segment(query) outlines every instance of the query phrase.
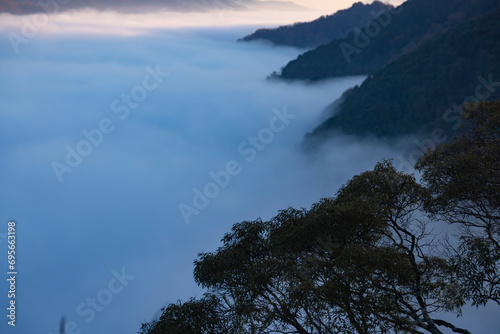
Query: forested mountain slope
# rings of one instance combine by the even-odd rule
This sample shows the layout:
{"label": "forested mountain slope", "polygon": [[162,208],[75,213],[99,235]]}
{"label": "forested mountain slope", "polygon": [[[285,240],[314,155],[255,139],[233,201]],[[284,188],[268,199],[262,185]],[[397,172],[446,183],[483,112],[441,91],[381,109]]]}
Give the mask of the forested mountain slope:
{"label": "forested mountain slope", "polygon": [[342,39],[337,39],[314,50],[305,53],[286,65],[283,69],[280,77],[284,79],[317,80],[334,77],[372,74],[397,58],[416,49],[425,41],[443,31],[489,11],[499,6],[500,0],[409,0],[400,6],[384,15],[371,23],[357,34],[353,33]]}
{"label": "forested mountain slope", "polygon": [[373,75],[362,84],[344,93],[343,100],[335,114],[308,135],[308,139],[327,136],[336,131],[360,135],[369,133],[379,136],[394,136],[426,131],[439,127],[447,132],[456,131],[460,108],[452,108],[453,104],[460,105],[464,102],[469,102],[500,97],[500,8],[483,16],[463,24],[428,41],[417,50],[398,59]]}
{"label": "forested mountain slope", "polygon": [[355,3],[349,9],[341,10],[331,15],[321,17],[311,22],[303,22],[271,29],[260,29],[249,35],[239,40],[246,42],[256,40],[266,40],[278,45],[292,46],[301,48],[314,47],[327,43],[337,38],[343,38],[352,30],[356,27],[363,27],[369,22],[375,18],[378,14],[393,8],[394,6],[376,1],[371,4],[364,4],[360,2]]}

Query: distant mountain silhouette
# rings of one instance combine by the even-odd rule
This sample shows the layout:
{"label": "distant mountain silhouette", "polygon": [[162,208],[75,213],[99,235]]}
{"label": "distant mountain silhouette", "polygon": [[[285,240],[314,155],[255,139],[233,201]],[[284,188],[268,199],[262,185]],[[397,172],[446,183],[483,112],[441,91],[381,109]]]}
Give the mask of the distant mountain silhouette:
{"label": "distant mountain silhouette", "polygon": [[422,43],[441,32],[454,27],[461,23],[495,8],[499,5],[499,0],[409,0],[391,12],[391,16],[385,15],[357,33],[352,32],[347,37],[335,40],[314,50],[305,53],[287,64],[283,69],[280,77],[284,79],[317,80],[334,77],[372,74],[394,60],[418,48]]}
{"label": "distant mountain silhouette", "polygon": [[393,8],[393,6],[376,1],[369,5],[358,2],[348,9],[338,11],[335,14],[321,17],[311,22],[297,23],[272,29],[260,29],[249,35],[239,40],[240,41],[266,40],[278,45],[282,45],[293,46],[301,48],[314,47],[327,43],[337,38],[343,38],[356,27],[363,27],[369,22],[374,19],[377,14]]}

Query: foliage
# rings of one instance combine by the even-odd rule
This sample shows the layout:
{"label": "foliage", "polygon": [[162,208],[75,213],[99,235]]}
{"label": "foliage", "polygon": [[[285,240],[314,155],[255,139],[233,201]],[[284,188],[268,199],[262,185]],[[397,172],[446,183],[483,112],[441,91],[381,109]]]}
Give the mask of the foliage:
{"label": "foliage", "polygon": [[171,304],[162,310],[162,316],[156,321],[143,324],[140,333],[145,334],[218,334],[222,333],[233,334],[245,334],[245,331],[239,327],[237,322],[233,317],[233,312],[225,305],[223,301],[214,295],[209,294],[205,294],[203,298],[199,300],[193,298],[184,303],[180,301],[175,304]]}
{"label": "foliage", "polygon": [[[281,211],[269,221],[256,220],[237,223],[222,239],[222,244],[215,252],[201,253],[195,261],[194,278],[207,292],[201,300],[193,299],[168,306],[158,321],[143,325],[141,334],[284,333],[310,334],[357,333],[423,333],[442,334],[445,329],[464,334],[471,332],[436,317],[443,312],[453,312],[460,315],[465,304],[484,305],[489,301],[498,303],[500,275],[499,181],[500,163],[500,101],[465,106],[466,131],[452,141],[426,153],[416,165],[422,172],[424,183],[418,183],[414,176],[396,170],[390,161],[379,162],[373,170],[355,176],[339,189],[334,197],[322,199],[308,210],[290,208]],[[433,227],[442,220],[459,227],[454,243],[434,232]]]}
{"label": "foliage", "polygon": [[451,142],[440,145],[433,151],[427,152],[419,161],[416,167],[422,171],[425,182],[433,197],[428,204],[428,210],[441,219],[460,227],[461,234],[459,248],[453,259],[458,268],[462,283],[462,292],[467,298],[472,299],[474,305],[484,305],[491,300],[500,305],[500,138],[500,100],[495,101],[484,101],[477,104],[468,104],[464,106],[465,133],[458,136]]}

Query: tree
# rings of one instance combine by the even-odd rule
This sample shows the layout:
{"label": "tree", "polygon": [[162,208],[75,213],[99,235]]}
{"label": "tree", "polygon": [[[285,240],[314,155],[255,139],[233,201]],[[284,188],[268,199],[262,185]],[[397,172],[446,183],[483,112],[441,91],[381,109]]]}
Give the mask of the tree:
{"label": "tree", "polygon": [[[500,101],[465,106],[464,119],[466,123],[463,134],[427,153],[419,161],[417,166],[422,172],[424,183],[417,182],[414,176],[396,170],[390,161],[379,162],[373,170],[355,176],[339,189],[334,197],[322,199],[308,210],[290,208],[281,211],[269,221],[256,220],[237,223],[222,239],[222,245],[214,252],[199,254],[195,261],[194,278],[207,292],[203,299],[168,305],[158,321],[143,325],[141,334],[241,333],[278,334],[322,334],[423,333],[442,334],[445,329],[464,334],[471,333],[437,317],[442,311],[460,314],[467,300],[478,306],[491,301],[499,303],[500,277],[499,223],[500,151]],[[433,231],[433,224],[443,220],[459,228],[458,240],[450,241]]]}
{"label": "tree", "polygon": [[413,176],[396,171],[389,161],[378,163],[374,170],[356,176],[340,189],[335,198],[324,199],[308,210],[287,209],[282,211],[269,222],[258,221],[238,223],[222,240],[223,244],[216,252],[200,254],[195,263],[194,275],[198,284],[232,302],[240,317],[244,318],[260,333],[352,333],[425,332],[439,334],[443,326],[460,333],[469,333],[433,316],[440,311],[460,311],[463,302],[455,292],[457,288],[453,268],[445,259],[432,253],[438,245],[432,238],[423,217],[423,205],[426,194],[425,189],[415,181]]}
{"label": "tree", "polygon": [[461,290],[465,298],[472,300],[473,305],[484,305],[489,301],[493,301],[500,305],[500,133],[500,100],[463,105],[464,133],[447,143],[439,145],[435,150],[429,151],[421,157],[416,166],[421,171],[426,185],[433,197],[428,203],[428,210],[435,215],[435,219],[441,219],[459,227],[460,243],[453,259],[462,281]]}
{"label": "tree", "polygon": [[[353,198],[360,198],[379,214],[387,225],[386,229],[382,231],[381,245],[395,250],[406,258],[406,263],[400,260],[392,267],[393,258],[386,257],[375,270],[385,272],[388,278],[398,272],[403,273],[397,281],[382,280],[374,281],[373,285],[392,294],[391,299],[399,304],[399,314],[392,319],[385,317],[388,322],[397,325],[412,324],[415,331],[424,330],[431,333],[441,333],[440,327],[446,327],[458,333],[468,333],[467,330],[457,328],[452,324],[434,317],[441,311],[459,312],[464,303],[463,299],[456,292],[459,287],[454,268],[443,255],[443,250],[438,236],[432,231],[432,222],[425,217],[426,212],[424,204],[429,200],[426,189],[417,183],[413,176],[395,170],[388,161],[377,164],[373,172],[366,172],[354,177],[350,182],[339,191],[338,197],[353,203]],[[357,205],[362,210],[370,210],[369,207]]]}
{"label": "tree", "polygon": [[293,333],[309,333],[300,320],[301,314],[301,305],[293,296],[293,287],[283,274],[284,269],[278,258],[273,255],[269,237],[271,223],[257,220],[250,222],[243,222],[234,225],[231,232],[226,234],[222,240],[223,244],[215,253],[201,253],[195,263],[194,276],[197,283],[215,293],[225,300],[230,300],[238,318],[243,319],[247,327],[251,328],[251,332],[262,333],[276,333],[287,332],[293,327]]}
{"label": "tree", "polygon": [[243,329],[238,327],[237,321],[234,321],[231,310],[226,307],[222,300],[211,294],[205,294],[203,298],[197,300],[193,298],[186,302],[179,301],[175,304],[171,304],[162,310],[162,316],[156,321],[143,324],[141,328],[141,334],[217,334],[223,333],[232,334],[243,334],[247,333]]}

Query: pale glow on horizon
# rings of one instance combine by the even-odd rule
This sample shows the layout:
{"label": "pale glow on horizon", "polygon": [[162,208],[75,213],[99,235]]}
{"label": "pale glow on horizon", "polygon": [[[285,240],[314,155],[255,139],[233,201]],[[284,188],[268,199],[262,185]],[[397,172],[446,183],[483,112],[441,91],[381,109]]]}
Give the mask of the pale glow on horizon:
{"label": "pale glow on horizon", "polygon": [[37,28],[37,35],[97,34],[104,35],[131,36],[145,34],[151,31],[161,29],[207,27],[253,26],[272,27],[293,23],[313,20],[327,13],[316,10],[288,11],[215,11],[199,13],[160,12],[144,14],[127,14],[108,11],[101,12],[96,10],[87,9],[76,11],[69,11],[50,15],[38,14],[19,16],[8,14],[0,14],[0,30],[22,35],[22,28],[31,25]]}
{"label": "pale glow on horizon", "polygon": [[[72,11],[66,11],[49,15],[43,14],[38,14],[19,16],[8,14],[0,14],[0,30],[7,33],[12,33],[23,36],[22,29],[31,26],[36,28],[35,35],[97,34],[102,35],[131,36],[146,34],[151,31],[162,29],[198,27],[216,27],[249,26],[272,28],[281,25],[310,21],[322,16],[331,14],[338,10],[350,7],[356,1],[350,0],[339,0],[335,1],[315,0],[310,1],[296,0],[295,3],[310,9],[280,11],[276,10],[260,11],[249,10],[245,11],[216,10],[208,12],[184,13],[164,11],[160,12],[137,14],[126,14],[109,11],[103,12],[91,9]],[[396,5],[402,2],[402,0],[385,1]],[[362,1],[369,4],[374,1]]]}

